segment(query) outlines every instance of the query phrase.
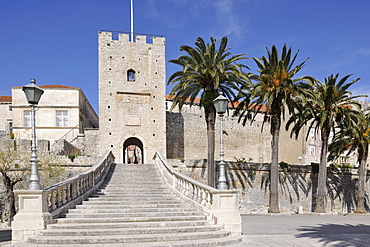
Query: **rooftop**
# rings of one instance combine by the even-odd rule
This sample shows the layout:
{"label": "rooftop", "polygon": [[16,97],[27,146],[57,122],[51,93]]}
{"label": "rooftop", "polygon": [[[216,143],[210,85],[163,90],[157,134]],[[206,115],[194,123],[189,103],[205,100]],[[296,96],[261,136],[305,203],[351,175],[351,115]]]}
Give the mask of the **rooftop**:
{"label": "rooftop", "polygon": [[[41,88],[45,88],[47,89],[54,88],[58,88],[73,89],[81,89],[77,87],[66,86],[60,85],[36,85],[39,86]],[[22,86],[18,86],[16,87],[12,87],[15,88],[22,88]]]}
{"label": "rooftop", "polygon": [[0,102],[12,102],[12,96],[0,96]]}

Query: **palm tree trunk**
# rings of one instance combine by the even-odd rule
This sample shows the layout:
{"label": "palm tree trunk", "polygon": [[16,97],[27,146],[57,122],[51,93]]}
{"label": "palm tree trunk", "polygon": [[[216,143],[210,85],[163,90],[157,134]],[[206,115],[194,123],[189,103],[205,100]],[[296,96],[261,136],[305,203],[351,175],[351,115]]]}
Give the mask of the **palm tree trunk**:
{"label": "palm tree trunk", "polygon": [[215,124],[216,114],[215,110],[213,106],[208,106],[204,108],[205,110],[205,117],[207,125],[207,139],[208,151],[207,164],[208,172],[207,177],[208,185],[215,188],[216,187],[215,172],[216,172],[215,167],[215,161],[214,157],[215,153]]}
{"label": "palm tree trunk", "polygon": [[314,212],[319,213],[324,213],[326,212],[325,205],[326,187],[327,177],[327,163],[328,143],[328,139],[330,131],[330,129],[326,128],[324,128],[320,131],[322,132],[321,137],[322,135],[322,144],[320,156],[320,161],[318,177],[318,186],[316,200],[316,206]]}
{"label": "palm tree trunk", "polygon": [[280,212],[279,207],[278,192],[279,180],[279,175],[278,154],[278,148],[279,136],[280,135],[276,134],[272,136],[272,145],[271,143],[272,150],[272,154],[270,170],[270,187],[269,208],[269,212],[274,213],[278,213]]}
{"label": "palm tree trunk", "polygon": [[278,192],[279,182],[279,166],[278,162],[279,144],[279,135],[281,122],[280,115],[281,114],[279,105],[275,108],[273,104],[272,109],[271,130],[270,130],[272,137],[271,145],[272,151],[270,171],[270,185],[269,208],[269,212],[274,213],[280,213],[279,206],[279,196]]}
{"label": "palm tree trunk", "polygon": [[365,187],[367,171],[366,166],[367,156],[368,150],[363,154],[359,154],[359,158],[360,164],[359,162],[358,179],[359,177],[358,184],[358,188],[356,192],[357,201],[356,204],[356,209],[355,213],[366,213],[365,204]]}

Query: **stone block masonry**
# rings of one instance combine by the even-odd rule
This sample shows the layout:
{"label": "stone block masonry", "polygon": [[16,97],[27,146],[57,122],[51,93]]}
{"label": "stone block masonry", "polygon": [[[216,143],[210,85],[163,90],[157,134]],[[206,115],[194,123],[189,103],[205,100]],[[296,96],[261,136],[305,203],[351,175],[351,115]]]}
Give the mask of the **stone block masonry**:
{"label": "stone block masonry", "polygon": [[129,42],[129,34],[119,33],[117,39],[112,39],[112,32],[101,32],[99,34],[99,110],[100,115],[99,146],[99,151],[112,150],[118,162],[128,162],[127,149],[130,145],[136,146],[135,153],[137,163],[149,163],[157,150],[166,154],[166,130],[165,105],[165,39],[161,37],[153,37],[153,43],[147,43],[147,36],[136,35],[136,42]]}

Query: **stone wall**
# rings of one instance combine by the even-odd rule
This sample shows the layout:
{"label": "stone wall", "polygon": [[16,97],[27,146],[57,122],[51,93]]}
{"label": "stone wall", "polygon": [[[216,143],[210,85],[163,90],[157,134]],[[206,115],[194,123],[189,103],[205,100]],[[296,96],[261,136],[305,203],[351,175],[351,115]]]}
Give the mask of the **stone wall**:
{"label": "stone wall", "polygon": [[[166,124],[167,158],[202,159],[207,159],[207,139],[206,124],[203,110],[196,106],[191,108],[184,108],[181,112],[167,112]],[[269,132],[270,124],[265,122],[262,130],[263,121],[259,118],[252,124],[243,125],[238,123],[238,119],[230,116],[224,116],[224,134],[225,156],[226,160],[243,160],[258,162],[269,162],[271,159],[271,136]],[[219,119],[217,116],[215,129],[216,131],[216,141],[215,158],[219,157],[220,130]]]}
{"label": "stone wall", "polygon": [[[231,189],[240,189],[242,192],[239,211],[243,214],[256,214],[268,212],[269,196],[269,164],[257,163],[253,163],[229,162],[227,176],[229,185]],[[312,166],[303,166],[290,165],[280,169],[279,180],[280,178],[279,197],[280,211],[288,213],[297,213],[299,207],[302,207],[303,213],[308,213],[314,211],[317,185],[317,173],[312,173]],[[326,208],[327,212],[338,213],[352,213],[355,211],[356,199],[355,200],[356,185],[358,178],[356,169],[340,169],[328,167],[328,181],[327,185],[328,193],[326,199]],[[202,160],[191,160],[176,159],[168,161],[181,172],[201,182],[205,182],[207,176],[205,162]],[[370,172],[368,169],[368,175],[365,189],[368,195],[370,191]],[[367,197],[367,211],[370,212],[370,198]]]}
{"label": "stone wall", "polygon": [[83,141],[84,151],[82,152],[86,155],[96,156],[101,155],[99,151],[98,146],[99,129],[86,129]]}

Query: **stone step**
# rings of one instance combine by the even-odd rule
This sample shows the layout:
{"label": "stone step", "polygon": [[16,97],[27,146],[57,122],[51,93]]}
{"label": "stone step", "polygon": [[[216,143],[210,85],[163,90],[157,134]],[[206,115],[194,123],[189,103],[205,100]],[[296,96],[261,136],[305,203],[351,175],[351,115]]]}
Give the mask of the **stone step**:
{"label": "stone step", "polygon": [[46,236],[58,236],[62,235],[67,236],[91,236],[89,235],[95,236],[104,235],[102,236],[109,235],[123,235],[146,234],[154,234],[177,233],[204,232],[210,232],[215,231],[222,230],[222,226],[214,225],[205,225],[195,226],[191,225],[191,226],[154,227],[150,227],[144,228],[146,227],[126,228],[118,228],[112,229],[114,228],[100,229],[79,229],[77,232],[76,229],[50,229],[41,231],[40,234]]}
{"label": "stone step", "polygon": [[185,205],[186,204],[179,201],[173,200],[164,200],[158,201],[160,200],[145,201],[141,200],[131,201],[127,201],[129,200],[122,202],[124,201],[112,200],[108,201],[98,200],[88,200],[90,201],[85,201],[84,200],[83,205],[110,205],[115,204],[113,205],[120,203],[122,207],[125,207],[135,205],[141,206],[139,205],[152,206],[164,204],[166,205],[170,204],[174,204],[179,203],[183,205]]}
{"label": "stone step", "polygon": [[90,199],[89,197],[89,202],[93,202],[91,203],[98,202],[119,202],[123,204],[135,203],[139,204],[140,203],[157,203],[176,202],[181,202],[179,198],[172,198],[174,197],[164,198],[160,197],[156,198],[144,198],[140,197],[136,198],[124,198],[124,201],[123,198],[115,197],[108,197],[104,198],[98,197],[91,197]]}
{"label": "stone step", "polygon": [[159,204],[143,204],[139,205],[135,204],[129,204],[123,205],[115,203],[106,203],[102,202],[98,204],[88,203],[89,202],[84,202],[84,204],[80,205],[76,205],[76,209],[88,208],[101,209],[105,209],[103,208],[110,209],[116,209],[123,208],[121,209],[135,208],[139,208],[137,209],[144,208],[159,208],[157,209],[166,208],[186,208],[190,207],[190,205],[185,203],[171,203],[165,204],[167,203]]}
{"label": "stone step", "polygon": [[111,235],[105,236],[89,236],[88,238],[77,236],[47,236],[39,235],[28,238],[28,242],[38,244],[48,244],[52,245],[57,244],[97,244],[124,243],[162,242],[172,241],[193,240],[197,240],[212,238],[217,238],[226,237],[230,235],[229,231],[223,230],[218,230],[220,231],[206,232],[177,233],[155,234],[147,234],[125,235],[115,235],[113,238]]}
{"label": "stone step", "polygon": [[158,222],[153,221],[141,222],[129,222],[107,223],[106,222],[100,223],[80,223],[52,224],[48,225],[47,229],[105,229],[112,228],[110,229],[125,228],[139,228],[137,227],[152,228],[160,226],[163,227],[176,227],[199,226],[204,226],[211,225],[209,220],[195,220],[193,221],[189,220],[186,221],[161,221],[159,225]]}
{"label": "stone step", "polygon": [[104,189],[94,192],[94,195],[99,194],[122,194],[126,195],[129,193],[132,195],[175,195],[168,189],[149,189],[122,189],[116,188],[118,189]]}
{"label": "stone step", "polygon": [[199,211],[195,209],[190,207],[184,208],[133,208],[107,208],[105,207],[100,209],[95,207],[88,208],[84,208],[78,207],[80,208],[73,209],[69,209],[68,213],[118,213],[145,212],[159,212],[157,213],[164,212],[199,212]]}
{"label": "stone step", "polygon": [[177,216],[175,217],[181,216],[202,215],[204,215],[198,211],[187,211],[185,212],[137,212],[133,213],[129,212],[123,213],[98,213],[78,212],[76,213],[72,212],[67,214],[65,218],[117,218],[138,217],[166,217]]}
{"label": "stone step", "polygon": [[108,218],[62,218],[56,219],[57,223],[63,224],[70,223],[108,223],[129,222],[133,222],[162,221],[184,221],[191,220],[189,221],[198,220],[205,220],[207,216],[199,215],[192,215],[190,216],[170,216],[166,217],[162,216],[152,217],[130,217]]}
{"label": "stone step", "polygon": [[[97,243],[92,246],[97,247],[205,247],[226,246],[230,246],[237,245],[242,239],[238,236],[227,236],[227,237],[207,239],[200,239],[188,241],[187,240],[179,241],[154,242],[134,243],[113,243],[105,244],[107,243],[101,244]],[[18,247],[28,247],[47,246],[51,246],[48,244],[43,244],[37,243],[39,244],[27,243],[19,243],[11,246]],[[54,247],[66,247],[66,244],[59,244],[55,243],[51,245]],[[69,246],[78,247],[86,247],[86,244],[74,244]],[[239,246],[244,246],[243,244]]]}
{"label": "stone step", "polygon": [[[223,238],[211,239],[202,239],[187,241],[186,240],[182,241],[153,242],[137,243],[120,243],[98,244],[94,244],[93,247],[204,247],[227,246],[246,246],[244,245],[237,245],[241,240],[239,236],[228,236]],[[37,243],[39,244],[27,243],[16,243],[11,246],[18,247],[28,247],[47,246],[51,246],[48,244],[43,244]],[[86,244],[74,244],[69,246],[78,247],[86,247]],[[66,244],[52,244],[53,247],[66,247]]]}
{"label": "stone step", "polygon": [[150,189],[162,189],[169,188],[162,183],[153,183],[149,185],[150,184],[144,184],[126,183],[111,183],[107,185],[105,185],[103,184],[101,188],[112,188],[131,189],[139,188],[144,189],[142,188]]}
{"label": "stone step", "polygon": [[103,197],[110,196],[115,197],[113,196],[119,197],[117,196],[126,197],[146,197],[144,196],[153,197],[176,197],[174,194],[170,193],[164,193],[161,191],[146,192],[144,191],[138,192],[137,190],[136,192],[131,194],[131,195],[125,191],[106,191],[104,192],[95,192],[90,195],[93,197]]}

